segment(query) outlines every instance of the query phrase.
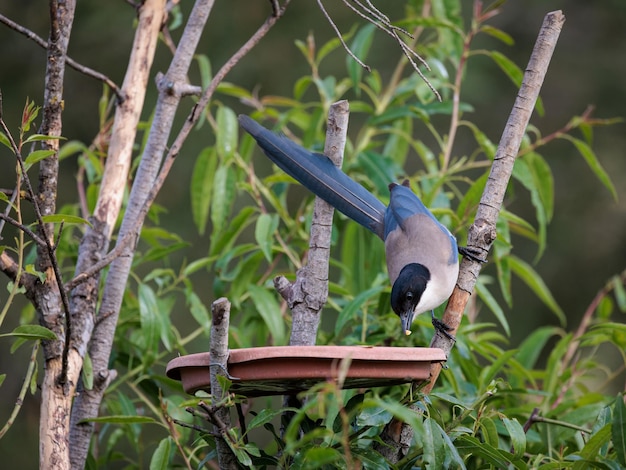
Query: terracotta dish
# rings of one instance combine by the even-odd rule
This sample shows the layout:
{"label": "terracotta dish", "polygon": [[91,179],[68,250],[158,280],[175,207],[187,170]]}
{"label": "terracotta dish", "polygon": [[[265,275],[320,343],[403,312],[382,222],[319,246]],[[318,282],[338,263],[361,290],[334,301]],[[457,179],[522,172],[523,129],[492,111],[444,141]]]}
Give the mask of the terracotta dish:
{"label": "terracotta dish", "polygon": [[[337,382],[341,376],[343,388],[367,388],[394,385],[429,379],[430,363],[446,361],[446,357],[442,349],[424,348],[350,346],[276,346],[231,350],[227,365],[228,373],[232,382],[231,392],[247,396],[256,396],[292,394],[307,390],[318,383],[332,380]],[[181,381],[185,392],[192,394],[199,390],[210,391],[210,354],[206,352],[177,357],[169,362],[166,371],[168,377]]]}

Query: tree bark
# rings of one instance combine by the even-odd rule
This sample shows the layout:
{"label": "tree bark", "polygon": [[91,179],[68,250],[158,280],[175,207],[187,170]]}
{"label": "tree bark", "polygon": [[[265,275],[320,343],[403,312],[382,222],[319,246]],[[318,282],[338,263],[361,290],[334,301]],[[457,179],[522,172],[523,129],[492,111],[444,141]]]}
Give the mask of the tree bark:
{"label": "tree bark", "polygon": [[[126,75],[122,87],[123,100],[117,107],[100,192],[91,222],[92,226],[88,228],[81,242],[75,273],[80,274],[100,260],[108,249],[112,232],[120,210],[132,159],[132,149],[135,142],[137,127],[144,102],[150,71],[158,40],[158,35],[165,17],[165,0],[146,0],[139,9],[139,18]],[[74,318],[74,334],[72,345],[83,359],[93,331],[100,275],[96,273],[73,290],[71,297],[71,308]],[[85,389],[80,381],[79,392],[72,409],[70,436],[71,447],[70,458],[73,468],[84,468],[94,424],[89,422],[79,423],[85,418],[97,416],[100,402],[91,398],[93,391]],[[95,389],[106,389],[114,374],[100,370],[94,378]]]}
{"label": "tree bark", "polygon": [[[291,284],[282,276],[275,279],[275,287],[288,304],[292,312],[292,327],[290,339],[290,345],[305,346],[315,345],[322,309],[328,297],[328,279],[332,223],[335,208],[320,198],[316,196],[314,204],[307,265],[300,269],[297,273],[295,282]],[[347,101],[343,100],[331,105],[328,115],[326,138],[324,154],[330,158],[337,167],[341,167],[346,140],[349,115],[349,105]]]}
{"label": "tree bark", "polygon": [[[545,17],[527,67],[522,84],[499,143],[488,180],[484,189],[474,222],[469,229],[467,246],[486,256],[496,237],[496,223],[508,184],[519,149],[542,85],[565,18],[561,11],[549,12]],[[481,263],[465,257],[461,263],[459,279],[445,310],[443,321],[451,327],[450,334],[454,336],[461,322],[464,310],[472,292],[481,268]],[[377,445],[378,451],[392,463],[396,463],[406,455],[413,438],[413,429],[407,424],[393,419],[386,427],[381,437],[386,445]],[[454,341],[437,334],[431,342],[431,347],[442,348],[448,357],[454,345]],[[422,390],[427,395],[432,389],[442,368],[441,363],[431,364],[431,380]],[[419,412],[417,408],[413,406],[414,411]]]}
{"label": "tree bark", "polygon": [[228,341],[230,313],[231,303],[225,298],[220,298],[212,303],[212,321],[210,343],[210,379],[211,385],[212,407],[215,411],[213,418],[217,421],[214,425],[214,431],[223,437],[216,439],[216,447],[220,469],[224,470],[237,469],[239,465],[237,460],[226,441],[229,437],[228,432],[231,427],[229,407],[219,405],[224,397],[224,393],[218,379],[219,375],[226,375],[229,354]]}
{"label": "tree bark", "polygon": [[[168,71],[158,82],[159,96],[149,136],[133,185],[118,237],[118,243],[124,243],[127,235],[137,240],[142,227],[143,219],[139,220],[139,215],[153,185],[161,163],[181,96],[177,88],[185,84],[189,66],[215,0],[197,0],[193,8],[177,49]],[[96,416],[105,391],[116,372],[108,369],[109,360],[122,301],[133,258],[135,243],[126,244],[122,255],[111,264],[98,314],[101,319],[94,327],[89,349],[94,375],[94,386],[92,390],[81,395],[80,403],[75,410],[74,423],[86,418]],[[73,462],[73,468],[83,468],[92,428],[76,432],[80,433],[80,453]],[[106,213],[105,204],[100,208]]]}
{"label": "tree bark", "polygon": [[[64,368],[63,350],[65,341],[70,341],[66,336],[66,320],[58,284],[53,270],[49,252],[45,247],[37,246],[37,269],[45,274],[46,278],[44,282],[35,286],[35,290],[29,294],[38,312],[40,323],[55,332],[57,340],[43,342],[44,362],[40,424],[40,468],[51,466],[60,469],[69,469],[69,460],[68,433],[71,405],[80,369],[81,359],[72,351],[66,358],[66,376],[63,384],[59,379]],[[75,0],[60,2],[51,0],[49,4],[51,25],[48,44],[44,99],[40,133],[53,136],[60,136],[62,132],[63,90],[64,82],[65,62],[74,16]],[[56,138],[43,142],[42,147],[56,152],[40,163],[37,203],[42,216],[55,213],[58,181],[58,156],[59,142]],[[39,237],[51,239],[52,227],[40,226]]]}

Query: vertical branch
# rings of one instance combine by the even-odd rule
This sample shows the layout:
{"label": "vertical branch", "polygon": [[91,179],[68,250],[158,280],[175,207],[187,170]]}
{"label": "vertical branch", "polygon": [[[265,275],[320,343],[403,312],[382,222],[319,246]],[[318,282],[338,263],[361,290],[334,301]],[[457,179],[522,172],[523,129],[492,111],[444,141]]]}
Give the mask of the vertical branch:
{"label": "vertical branch", "polygon": [[[69,343],[69,332],[71,320],[67,299],[59,289],[61,280],[58,265],[53,271],[52,229],[43,224],[39,224],[40,237],[47,241],[47,246],[37,248],[37,269],[45,273],[47,281],[37,285],[34,292],[28,293],[38,310],[40,322],[57,334],[58,340],[44,342],[45,369],[42,387],[40,428],[40,467],[53,466],[60,469],[69,468],[69,450],[68,433],[71,402],[79,369],[75,353],[70,356]],[[49,5],[51,22],[48,45],[42,120],[40,134],[59,136],[62,132],[63,88],[66,55],[74,16],[75,0],[61,2],[50,0]],[[58,181],[58,140],[52,139],[42,143],[43,149],[54,150],[55,154],[40,162],[38,193],[36,197],[38,215],[47,215],[55,212]]]}
{"label": "vertical branch", "polygon": [[[468,233],[468,245],[473,251],[487,255],[496,236],[496,223],[508,184],[519,149],[542,85],[565,18],[561,11],[549,12],[545,17],[527,67],[524,78],[498,146],[489,177],[482,195],[475,219]],[[464,257],[461,264],[459,278],[445,311],[443,321],[451,327],[450,334],[455,335],[461,321],[464,311],[481,269],[481,263]],[[396,463],[404,456],[412,441],[413,431],[411,427],[394,419],[386,427],[382,436],[386,446],[381,445],[377,448],[391,463]],[[431,343],[431,347],[441,348],[449,355],[454,344],[452,340],[436,334]],[[442,364],[431,364],[431,380],[422,390],[426,394],[430,393],[442,369]]]}
{"label": "vertical branch", "polygon": [[229,408],[220,404],[224,398],[224,392],[218,380],[218,375],[225,375],[229,355],[228,340],[230,313],[231,303],[225,298],[220,298],[212,303],[212,320],[210,340],[210,379],[214,413],[214,426],[216,433],[223,437],[215,439],[220,469],[238,469],[237,459],[226,442],[227,436],[225,435],[230,427],[230,419]]}
{"label": "vertical branch", "polygon": [[[127,70],[121,92],[125,98],[117,106],[100,192],[91,222],[81,242],[75,273],[82,273],[101,259],[108,248],[115,222],[119,214],[132,158],[132,149],[135,142],[137,126],[143,106],[150,72],[158,40],[158,36],[165,14],[165,0],[147,0],[139,7],[139,17]],[[74,313],[74,332],[72,344],[83,358],[93,331],[98,293],[99,271],[73,290],[71,297],[71,309]],[[79,383],[80,392],[73,405],[70,435],[71,448],[70,457],[75,467],[80,467],[86,458],[94,426],[92,422],[79,423],[81,419],[97,415],[98,405],[90,407],[89,396],[94,390],[84,390]],[[95,375],[96,389],[105,388],[113,377],[105,368]]]}
{"label": "vertical branch", "polygon": [[[139,218],[139,214],[153,185],[160,166],[177,108],[181,99],[180,87],[185,84],[188,70],[206,22],[214,4],[214,0],[197,0],[191,12],[178,47],[167,72],[157,83],[159,94],[151,129],[133,185],[117,242],[126,244],[121,256],[112,263],[105,285],[99,312],[101,319],[94,327],[89,347],[89,353],[92,360],[94,376],[98,378],[91,392],[81,395],[82,403],[75,410],[74,423],[80,422],[83,418],[96,416],[105,391],[114,373],[107,368],[116,330],[117,321],[133,257],[134,243],[127,243],[129,237],[136,240],[139,235],[143,220]],[[74,468],[83,468],[87,453],[82,451],[72,463]],[[81,432],[84,445],[88,445],[88,439],[91,435],[91,429]]]}
{"label": "vertical branch", "polygon": [[[292,327],[290,345],[314,345],[320,320],[320,313],[327,299],[328,293],[328,277],[332,223],[334,208],[316,196],[314,206],[307,265],[298,271],[296,280],[292,285],[283,276],[275,278],[275,286],[283,298],[287,301],[292,312]],[[329,110],[324,154],[330,158],[336,166],[341,167],[346,140],[349,115],[349,106],[347,101],[343,100],[332,104]]]}

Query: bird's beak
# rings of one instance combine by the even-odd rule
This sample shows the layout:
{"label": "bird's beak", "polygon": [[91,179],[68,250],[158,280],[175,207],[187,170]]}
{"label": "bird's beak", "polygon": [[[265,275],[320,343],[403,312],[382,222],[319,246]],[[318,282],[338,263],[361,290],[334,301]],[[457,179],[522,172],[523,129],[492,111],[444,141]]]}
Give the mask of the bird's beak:
{"label": "bird's beak", "polygon": [[414,315],[414,310],[411,309],[399,315],[402,327],[404,332],[407,336],[411,334],[411,329],[410,329],[413,321]]}

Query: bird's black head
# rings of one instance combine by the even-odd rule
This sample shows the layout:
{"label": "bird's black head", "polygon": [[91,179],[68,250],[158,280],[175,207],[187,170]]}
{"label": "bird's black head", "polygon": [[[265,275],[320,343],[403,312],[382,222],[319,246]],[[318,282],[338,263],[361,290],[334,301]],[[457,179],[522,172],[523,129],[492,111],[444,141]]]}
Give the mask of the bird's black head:
{"label": "bird's black head", "polygon": [[403,267],[393,285],[391,293],[391,305],[393,310],[400,318],[403,330],[407,335],[410,334],[410,329],[413,319],[414,311],[422,296],[430,279],[430,272],[426,267],[418,263],[411,263]]}

